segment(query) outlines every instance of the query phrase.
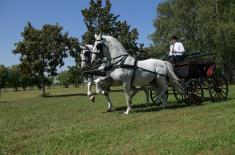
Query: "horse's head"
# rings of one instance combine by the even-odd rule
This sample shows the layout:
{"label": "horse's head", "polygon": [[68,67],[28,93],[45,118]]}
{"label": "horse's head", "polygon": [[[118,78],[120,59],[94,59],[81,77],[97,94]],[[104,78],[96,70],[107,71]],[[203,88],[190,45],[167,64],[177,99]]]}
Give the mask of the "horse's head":
{"label": "horse's head", "polygon": [[91,62],[94,63],[101,59],[103,59],[105,50],[105,40],[102,36],[102,34],[96,35],[95,33],[95,42],[93,47],[92,58]]}
{"label": "horse's head", "polygon": [[91,49],[94,47],[91,45],[86,45],[79,47],[82,49],[80,53],[81,63],[81,68],[83,69],[88,67],[89,65],[90,67],[91,61]]}

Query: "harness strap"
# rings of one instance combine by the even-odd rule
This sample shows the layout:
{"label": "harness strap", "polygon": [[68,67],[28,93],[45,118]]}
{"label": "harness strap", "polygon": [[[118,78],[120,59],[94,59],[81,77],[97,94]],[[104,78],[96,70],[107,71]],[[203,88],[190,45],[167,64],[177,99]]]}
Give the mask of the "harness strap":
{"label": "harness strap", "polygon": [[123,65],[125,61],[128,56],[129,55],[123,55],[119,56],[115,58],[111,59],[114,60],[118,58],[123,57],[121,59],[116,62],[111,64],[111,65],[105,67],[104,71],[107,72],[105,71],[110,71],[110,70],[118,68],[122,68]]}
{"label": "harness strap", "polygon": [[134,68],[131,80],[131,88],[133,85],[133,81],[134,79],[137,66],[137,62],[139,61],[135,60],[134,63],[134,67],[133,65]]}

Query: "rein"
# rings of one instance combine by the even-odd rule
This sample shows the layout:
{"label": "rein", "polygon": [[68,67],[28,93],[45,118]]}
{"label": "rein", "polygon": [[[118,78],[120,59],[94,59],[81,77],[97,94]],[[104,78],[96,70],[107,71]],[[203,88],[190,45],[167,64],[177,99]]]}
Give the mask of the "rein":
{"label": "rein", "polygon": [[[113,64],[117,64],[118,63],[125,58],[126,58],[130,55],[128,54],[123,54],[125,55],[116,56],[118,57],[108,59],[104,61],[99,62],[102,64],[102,63],[106,63],[108,61],[113,61],[117,59],[122,57],[123,58],[118,61],[114,63]],[[111,65],[112,65],[112,64],[111,64]]]}
{"label": "rein", "polygon": [[[166,75],[158,73],[145,69],[141,67],[138,67],[137,64],[138,60],[136,60],[134,61],[134,65],[124,64],[125,61],[128,56],[131,56],[128,54],[123,54],[125,55],[121,55],[114,58],[108,59],[104,61],[102,61],[97,65],[100,65],[104,63],[107,63],[108,61],[115,62],[113,61],[119,58],[121,58],[121,59],[114,63],[112,63],[108,66],[104,68],[105,75],[107,71],[116,69],[117,68],[127,68],[134,69],[133,72],[133,74],[131,80],[131,85],[132,85],[135,75],[136,70],[139,69],[140,69],[147,72],[157,75],[168,78],[168,79],[170,78],[170,79],[176,81],[180,81],[177,79],[171,78],[170,77]],[[102,50],[101,50],[102,52],[92,52],[90,53],[94,54],[107,58],[106,55],[104,55]],[[96,41],[100,41],[102,40],[98,40]],[[99,68],[98,66],[97,68]]]}
{"label": "rein", "polygon": [[[129,54],[126,54],[118,56],[114,58],[113,58],[103,61],[99,62],[96,66],[93,66],[93,68],[100,68],[98,67],[104,63],[107,63],[109,61],[113,62],[114,63],[112,63],[107,66],[105,66],[104,70],[105,72],[110,70],[118,68],[122,68],[123,64],[128,56],[129,56]],[[114,62],[116,59],[120,59],[119,58],[121,59],[116,62]]]}

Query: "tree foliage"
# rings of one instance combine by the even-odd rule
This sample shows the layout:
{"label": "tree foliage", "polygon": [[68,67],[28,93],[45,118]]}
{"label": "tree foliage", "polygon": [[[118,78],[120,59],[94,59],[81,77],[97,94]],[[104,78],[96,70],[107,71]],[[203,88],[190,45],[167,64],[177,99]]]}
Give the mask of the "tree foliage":
{"label": "tree foliage", "polygon": [[19,89],[17,88],[21,86],[20,75],[19,66],[17,65],[13,65],[12,67],[8,68],[8,78],[7,83],[8,81],[8,86],[13,88],[17,91]]}
{"label": "tree foliage", "polygon": [[9,87],[14,88],[14,90],[18,90],[19,87],[22,87],[24,91],[25,90],[27,86],[33,86],[33,80],[30,76],[26,76],[21,70],[21,65],[14,65],[10,67],[5,67],[4,65],[0,65],[0,88],[4,88]]}
{"label": "tree foliage", "polygon": [[93,44],[95,40],[94,35],[96,33],[101,33],[105,34],[110,35],[118,39],[128,51],[131,54],[136,56],[137,52],[142,52],[139,49],[137,42],[136,42],[138,38],[138,32],[136,28],[132,29],[130,25],[128,25],[126,21],[122,22],[123,21],[118,20],[119,15],[114,15],[111,11],[112,3],[111,5],[110,0],[105,0],[105,5],[103,8],[102,4],[102,0],[90,0],[89,7],[83,10],[82,11],[83,16],[84,18],[84,22],[87,28],[87,32],[82,36],[83,42],[83,43],[88,44]]}
{"label": "tree foliage", "polygon": [[0,90],[2,88],[6,88],[7,84],[8,76],[8,71],[7,67],[3,66],[5,65],[0,65]]}
{"label": "tree foliage", "polygon": [[30,69],[31,74],[40,78],[42,91],[41,95],[45,95],[44,83],[45,78],[45,74],[53,76],[56,75],[57,67],[60,67],[64,65],[63,59],[68,56],[68,52],[75,53],[78,49],[78,40],[75,38],[69,37],[67,32],[65,33],[62,32],[62,27],[57,24],[55,25],[51,25],[47,24],[42,27],[42,29],[37,29],[32,26],[30,22],[25,27],[22,33],[23,40],[16,43],[16,49],[12,51],[15,54],[20,54],[20,61]]}
{"label": "tree foliage", "polygon": [[192,0],[188,1],[180,0],[166,0],[157,6],[157,16],[154,22],[155,32],[151,36],[153,43],[152,49],[154,50],[153,55],[158,56],[165,53],[169,51],[169,38],[172,34],[177,35],[184,44],[187,52],[197,51],[198,52],[216,52],[217,54],[216,60],[219,66],[224,66],[226,71],[230,73],[234,70],[235,52],[234,54],[235,37],[235,25],[234,21],[235,11],[234,5],[232,0]]}
{"label": "tree foliage", "polygon": [[58,76],[58,79],[63,86],[67,88],[69,87],[69,85],[73,84],[75,87],[82,83],[83,79],[82,78],[80,69],[76,67],[69,67],[69,70],[62,71]]}
{"label": "tree foliage", "polygon": [[83,82],[83,77],[82,76],[81,69],[79,67],[73,66],[71,67],[69,67],[69,71],[71,74],[71,84],[74,84],[75,88],[76,87]]}

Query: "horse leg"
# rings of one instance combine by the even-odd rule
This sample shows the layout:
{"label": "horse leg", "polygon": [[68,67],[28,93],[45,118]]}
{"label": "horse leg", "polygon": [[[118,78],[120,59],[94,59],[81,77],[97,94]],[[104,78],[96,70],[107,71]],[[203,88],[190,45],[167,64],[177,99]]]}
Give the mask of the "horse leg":
{"label": "horse leg", "polygon": [[108,89],[109,89],[107,85],[107,83],[101,83],[105,80],[106,80],[105,78],[101,79],[103,78],[98,78],[100,79],[95,80],[96,86],[96,90],[97,94],[101,94],[104,95],[108,103],[108,107],[106,111],[109,112],[113,111],[112,110],[112,106],[113,108],[112,103],[110,97],[108,93]]}
{"label": "horse leg", "polygon": [[[88,91],[87,95],[90,96],[91,96],[90,99],[92,102],[95,102],[95,95],[92,95],[91,90],[92,83],[91,79],[89,79],[90,81],[88,83]],[[94,80],[96,87],[96,93],[98,94],[102,94],[103,91],[102,90],[100,87],[100,84],[99,84],[101,80],[99,79],[101,78],[96,78],[98,79]]]}
{"label": "horse leg", "polygon": [[92,84],[92,82],[90,80],[87,85],[88,90],[87,91],[87,96],[91,96],[92,94],[91,90]]}
{"label": "horse leg", "polygon": [[146,104],[149,105],[149,88],[146,86],[141,86],[141,88],[132,87],[131,90],[131,101],[132,99],[140,90],[144,90],[146,97]]}
{"label": "horse leg", "polygon": [[131,100],[138,92],[140,90],[134,87],[132,87],[130,91],[130,94]]}
{"label": "horse leg", "polygon": [[161,89],[161,93],[159,95],[160,100],[162,97],[163,101],[163,106],[162,106],[164,110],[167,106],[167,97],[166,92],[168,88],[167,84],[166,86],[162,87]]}
{"label": "horse leg", "polygon": [[168,84],[166,78],[161,77],[163,78],[158,79],[158,83],[160,94],[159,92],[158,100],[161,101],[159,100],[163,99],[163,105],[162,106],[164,110],[167,106],[167,97],[166,92],[168,88]]}
{"label": "horse leg", "polygon": [[125,113],[123,114],[129,114],[129,112],[131,109],[131,96],[132,98],[131,92],[131,88],[130,84],[125,83],[124,86],[124,90],[127,104],[127,109]]}
{"label": "horse leg", "polygon": [[[158,84],[154,79],[153,81],[148,84],[150,85],[152,90],[156,92],[160,91],[159,90],[159,88]],[[157,103],[160,103],[160,99],[161,99],[159,96],[159,94],[156,100]]]}
{"label": "horse leg", "polygon": [[141,89],[142,87],[144,91],[146,96],[146,104],[149,105],[149,88],[146,86],[142,86]]}
{"label": "horse leg", "polygon": [[103,94],[108,102],[108,108],[106,110],[107,112],[111,112],[112,110],[112,106],[113,108],[112,103],[110,97],[108,93],[108,91],[104,91],[104,93]]}

